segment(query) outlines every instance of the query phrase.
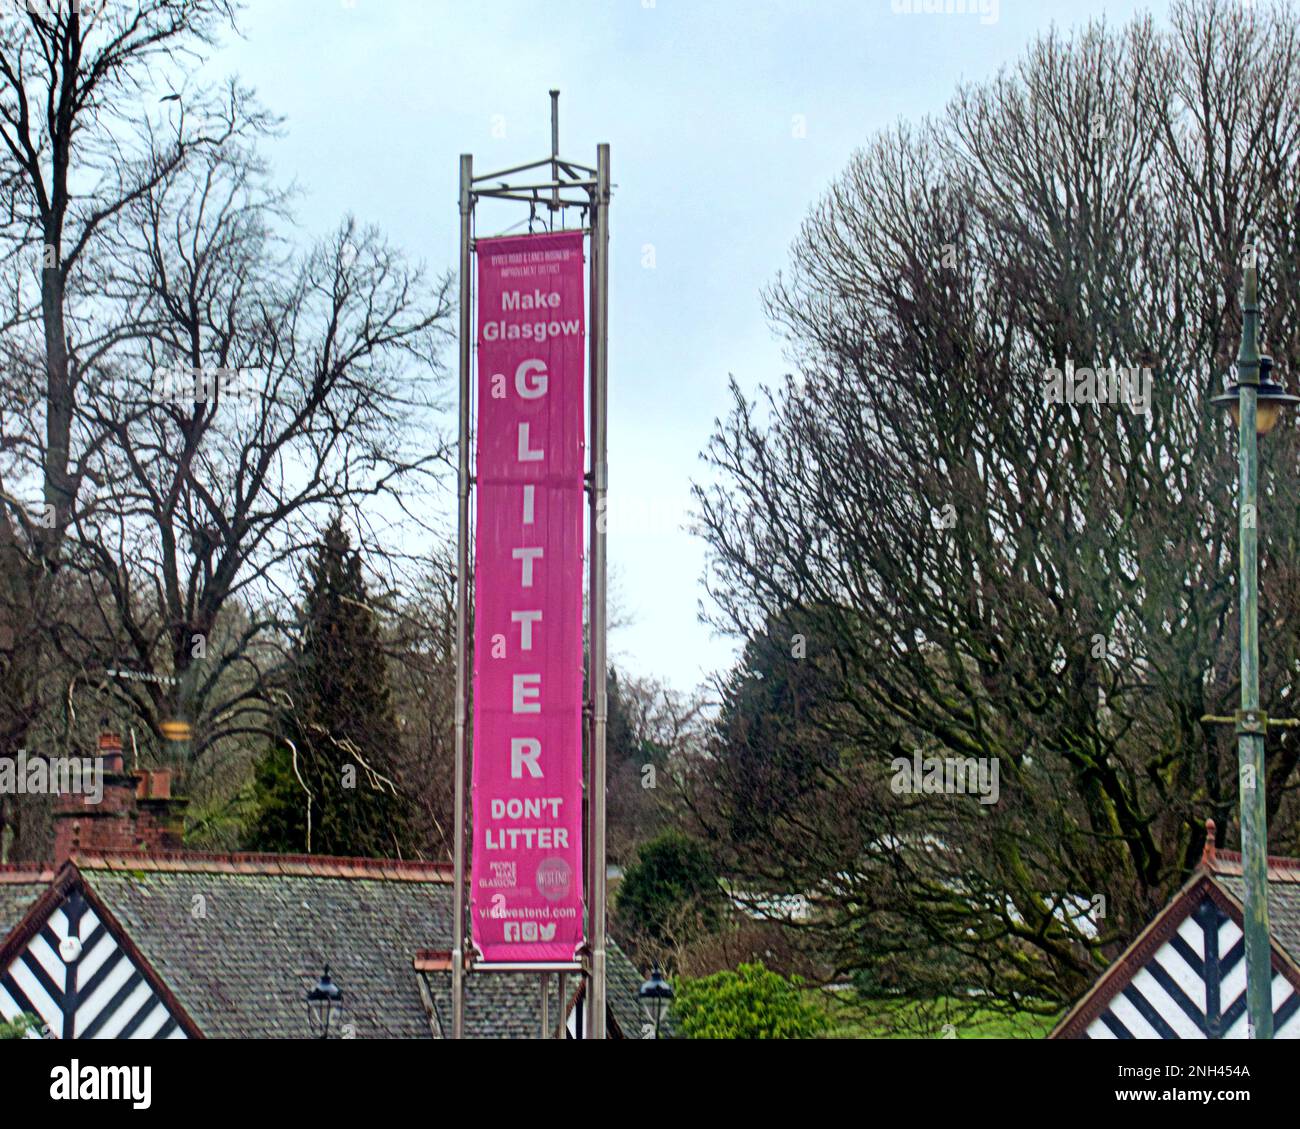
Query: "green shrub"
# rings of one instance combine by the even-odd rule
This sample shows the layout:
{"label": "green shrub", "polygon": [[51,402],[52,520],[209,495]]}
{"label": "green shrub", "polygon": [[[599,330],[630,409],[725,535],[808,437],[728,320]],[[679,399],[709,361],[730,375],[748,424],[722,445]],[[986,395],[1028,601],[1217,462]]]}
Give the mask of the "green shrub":
{"label": "green shrub", "polygon": [[826,1016],[807,995],[799,977],[787,979],[767,969],[760,963],[740,965],[736,971],[723,971],[700,979],[682,981],[677,987],[673,1013],[682,1037],[698,1039],[803,1039],[819,1037],[829,1026]]}
{"label": "green shrub", "polygon": [[29,1030],[39,1030],[41,1025],[39,1019],[29,1014],[20,1014],[14,1020],[6,1022],[0,1018],[0,1040],[24,1038]]}

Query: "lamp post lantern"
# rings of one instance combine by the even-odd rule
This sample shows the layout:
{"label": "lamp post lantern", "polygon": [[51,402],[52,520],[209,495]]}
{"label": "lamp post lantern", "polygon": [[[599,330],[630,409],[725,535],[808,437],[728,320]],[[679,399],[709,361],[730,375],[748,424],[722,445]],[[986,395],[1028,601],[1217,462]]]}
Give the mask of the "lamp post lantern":
{"label": "lamp post lantern", "polygon": [[1264,738],[1270,721],[1260,708],[1258,634],[1257,525],[1258,438],[1272,430],[1283,408],[1300,402],[1272,378],[1273,362],[1258,351],[1259,310],[1257,269],[1252,261],[1245,267],[1242,336],[1236,363],[1235,381],[1211,402],[1228,408],[1239,435],[1239,564],[1241,705],[1234,718],[1238,740],[1239,794],[1244,902],[1244,921],[1248,1028],[1251,1039],[1271,1039],[1273,1031],[1271,992],[1272,975],[1267,896],[1267,822],[1264,765]]}
{"label": "lamp post lantern", "polygon": [[319,1039],[328,1039],[331,1012],[341,1007],[342,991],[330,980],[329,965],[325,964],[321,978],[306,996],[309,1020],[313,1028],[320,1030]]}
{"label": "lamp post lantern", "polygon": [[657,960],[653,966],[650,978],[641,985],[638,994],[648,1019],[653,1026],[653,1038],[657,1040],[660,1036],[660,1026],[664,1011],[674,997],[674,992],[670,984],[663,976]]}

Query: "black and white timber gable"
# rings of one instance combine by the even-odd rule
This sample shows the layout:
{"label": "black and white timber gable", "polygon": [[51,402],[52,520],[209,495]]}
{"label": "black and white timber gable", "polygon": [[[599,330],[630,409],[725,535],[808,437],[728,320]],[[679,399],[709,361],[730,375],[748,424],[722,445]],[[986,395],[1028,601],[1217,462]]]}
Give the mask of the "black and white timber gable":
{"label": "black and white timber gable", "polygon": [[37,905],[17,933],[16,944],[7,946],[0,967],[0,1017],[10,1021],[23,1014],[38,1017],[44,1036],[62,1039],[187,1039],[185,1020],[163,999],[164,991],[154,975],[129,950],[129,943],[86,896],[82,887],[74,885]]}
{"label": "black and white timber gable", "polygon": [[[1210,851],[1195,876],[1061,1021],[1050,1037],[1098,1039],[1247,1039],[1248,1035],[1244,941],[1242,926],[1240,862],[1233,854]],[[1300,967],[1295,959],[1300,937],[1300,869],[1290,860],[1270,860],[1269,888],[1273,963],[1272,998],[1275,1039],[1300,1039]]]}
{"label": "black and white timber gable", "polygon": [[[1095,1039],[1187,1039],[1246,1038],[1247,1032],[1244,936],[1238,924],[1207,896],[1177,930],[1087,1028],[1083,1037]],[[1273,973],[1274,1038],[1300,1038],[1300,995],[1280,972]]]}

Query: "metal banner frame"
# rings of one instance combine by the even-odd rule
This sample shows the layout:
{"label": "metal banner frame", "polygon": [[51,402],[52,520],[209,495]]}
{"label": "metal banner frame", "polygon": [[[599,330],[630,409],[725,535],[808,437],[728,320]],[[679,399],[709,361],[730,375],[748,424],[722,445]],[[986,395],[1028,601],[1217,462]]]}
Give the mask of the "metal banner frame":
{"label": "metal banner frame", "polygon": [[[608,294],[608,213],[611,189],[609,144],[598,144],[595,168],[559,157],[557,89],[551,91],[551,154],[548,158],[476,176],[471,154],[460,156],[459,388],[456,655],[452,981],[452,1038],[464,1038],[464,982],[468,972],[526,973],[541,976],[543,1037],[551,1037],[547,1005],[548,977],[553,971],[560,976],[560,1018],[555,1030],[564,1037],[564,974],[571,971],[586,975],[586,1036],[598,1039],[606,1038],[606,731],[607,711],[606,660],[606,559]],[[587,735],[586,825],[587,919],[585,960],[576,965],[470,964],[466,947],[466,809],[467,725],[470,691],[467,637],[470,577],[471,413],[474,330],[472,253],[475,247],[474,216],[476,202],[486,199],[512,200],[529,205],[531,222],[542,208],[562,219],[566,209],[579,208],[584,225],[576,228],[588,236],[589,264],[588,323],[589,469],[585,476],[589,511],[589,546],[586,731]]]}

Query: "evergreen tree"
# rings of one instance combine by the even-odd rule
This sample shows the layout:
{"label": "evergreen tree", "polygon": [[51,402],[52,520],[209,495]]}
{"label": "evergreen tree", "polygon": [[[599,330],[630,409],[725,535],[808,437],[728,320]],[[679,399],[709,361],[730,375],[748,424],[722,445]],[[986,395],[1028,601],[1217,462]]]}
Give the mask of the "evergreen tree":
{"label": "evergreen tree", "polygon": [[337,515],[325,532],[323,542],[309,568],[299,640],[277,709],[278,738],[256,769],[254,789],[257,811],[248,844],[257,850],[372,857],[410,854],[407,811],[391,766],[399,744],[378,624],[368,601],[360,560]]}
{"label": "evergreen tree", "polygon": [[806,831],[803,807],[838,769],[839,751],[834,740],[833,684],[816,641],[823,637],[816,609],[791,608],[769,618],[765,631],[755,633],[746,643],[740,661],[722,687],[721,707],[716,723],[712,774],[726,822],[726,838],[740,847],[758,846],[760,855],[793,833],[795,844]]}
{"label": "evergreen tree", "polygon": [[636,860],[627,869],[619,888],[616,902],[618,922],[628,941],[639,950],[667,955],[666,949],[685,944],[718,928],[722,920],[723,898],[712,859],[703,845],[678,831],[670,829],[640,847]]}

